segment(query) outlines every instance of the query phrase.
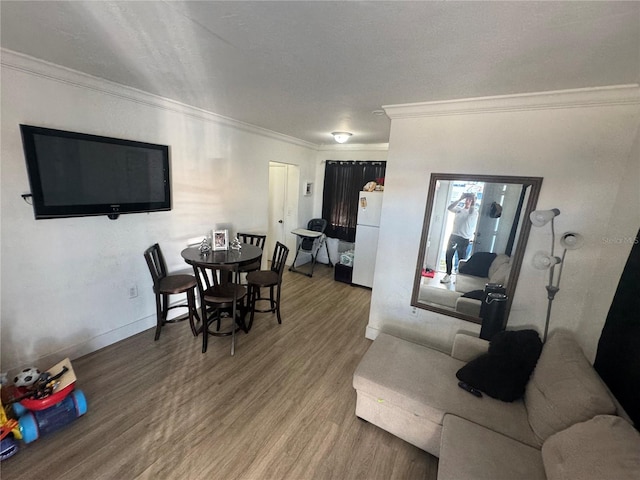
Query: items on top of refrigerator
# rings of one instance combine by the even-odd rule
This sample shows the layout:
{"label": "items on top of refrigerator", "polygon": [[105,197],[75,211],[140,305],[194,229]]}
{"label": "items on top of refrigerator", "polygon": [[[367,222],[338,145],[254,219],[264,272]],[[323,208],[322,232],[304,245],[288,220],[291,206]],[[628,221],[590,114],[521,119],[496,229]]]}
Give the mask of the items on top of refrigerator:
{"label": "items on top of refrigerator", "polygon": [[375,190],[377,185],[378,184],[374,181],[369,181],[371,182],[367,182],[363,188],[363,191],[367,192],[371,192]]}

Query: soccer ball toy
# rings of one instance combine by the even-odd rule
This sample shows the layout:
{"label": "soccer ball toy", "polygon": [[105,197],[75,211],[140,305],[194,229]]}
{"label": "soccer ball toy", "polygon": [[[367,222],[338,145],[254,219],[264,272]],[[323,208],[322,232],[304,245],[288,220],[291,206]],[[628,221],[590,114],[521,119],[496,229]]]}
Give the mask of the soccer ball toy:
{"label": "soccer ball toy", "polygon": [[14,378],[14,384],[18,387],[27,387],[33,385],[39,377],[41,372],[35,367],[27,367],[17,374]]}

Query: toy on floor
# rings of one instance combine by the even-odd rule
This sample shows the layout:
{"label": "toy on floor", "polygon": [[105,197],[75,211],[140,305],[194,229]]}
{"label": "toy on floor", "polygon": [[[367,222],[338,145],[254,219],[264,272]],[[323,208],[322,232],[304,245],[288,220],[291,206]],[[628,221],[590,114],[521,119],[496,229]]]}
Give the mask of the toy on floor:
{"label": "toy on floor", "polygon": [[17,374],[14,378],[13,382],[15,386],[20,387],[29,387],[35,383],[38,379],[41,373],[36,367],[27,367]]}
{"label": "toy on floor", "polygon": [[16,388],[16,395],[13,401],[13,413],[18,419],[19,430],[24,442],[29,443],[42,436],[60,429],[86,413],[87,409],[87,403],[83,391],[75,390],[76,376],[68,358],[38,376],[36,380],[29,386],[21,386]]}
{"label": "toy on floor", "polygon": [[435,271],[429,268],[424,268],[421,273],[421,274],[423,277],[434,278],[435,274]]}
{"label": "toy on floor", "polygon": [[3,406],[0,403],[0,462],[14,455],[18,452],[18,444],[15,438],[21,438],[18,423],[15,419],[9,419],[6,414]]}
{"label": "toy on floor", "polygon": [[30,411],[16,404],[13,410],[20,415],[19,426],[23,439],[24,443],[30,443],[36,440],[41,436],[51,433],[60,429],[72,422],[77,418],[85,414],[87,410],[87,403],[83,392],[79,390],[74,390],[61,401],[46,409]]}

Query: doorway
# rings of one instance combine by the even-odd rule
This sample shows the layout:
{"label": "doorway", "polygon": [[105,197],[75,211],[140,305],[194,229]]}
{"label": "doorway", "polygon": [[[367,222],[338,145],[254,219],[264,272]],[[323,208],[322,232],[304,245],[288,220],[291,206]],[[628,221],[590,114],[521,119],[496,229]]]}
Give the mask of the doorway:
{"label": "doorway", "polygon": [[[290,252],[294,252],[296,248],[296,237],[289,232],[297,227],[300,171],[298,166],[275,162],[269,162],[269,195],[267,240],[265,246],[266,252],[273,252],[277,240],[289,248]],[[287,266],[292,262],[294,256],[290,254],[287,260]],[[270,260],[270,253],[265,257]]]}

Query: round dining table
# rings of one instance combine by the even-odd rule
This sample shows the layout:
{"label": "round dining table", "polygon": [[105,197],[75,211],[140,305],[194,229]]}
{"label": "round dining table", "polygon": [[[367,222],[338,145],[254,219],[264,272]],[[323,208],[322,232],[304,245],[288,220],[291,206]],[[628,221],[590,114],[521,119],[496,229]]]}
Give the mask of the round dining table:
{"label": "round dining table", "polygon": [[233,249],[210,251],[204,255],[200,251],[199,246],[189,247],[183,250],[181,254],[186,263],[192,265],[196,264],[201,265],[212,266],[224,264],[232,264],[236,263],[240,265],[244,265],[254,262],[260,258],[263,252],[261,248],[251,244],[241,243],[241,249]]}
{"label": "round dining table", "polygon": [[[193,266],[197,266],[214,267],[218,265],[228,265],[233,264],[246,265],[254,262],[261,257],[263,250],[257,246],[245,243],[240,243],[241,249],[212,250],[205,254],[201,253],[199,246],[189,247],[183,250],[181,254],[185,262]],[[239,317],[237,322],[241,329],[247,334],[249,330],[244,320],[249,310],[248,300],[239,310]]]}

